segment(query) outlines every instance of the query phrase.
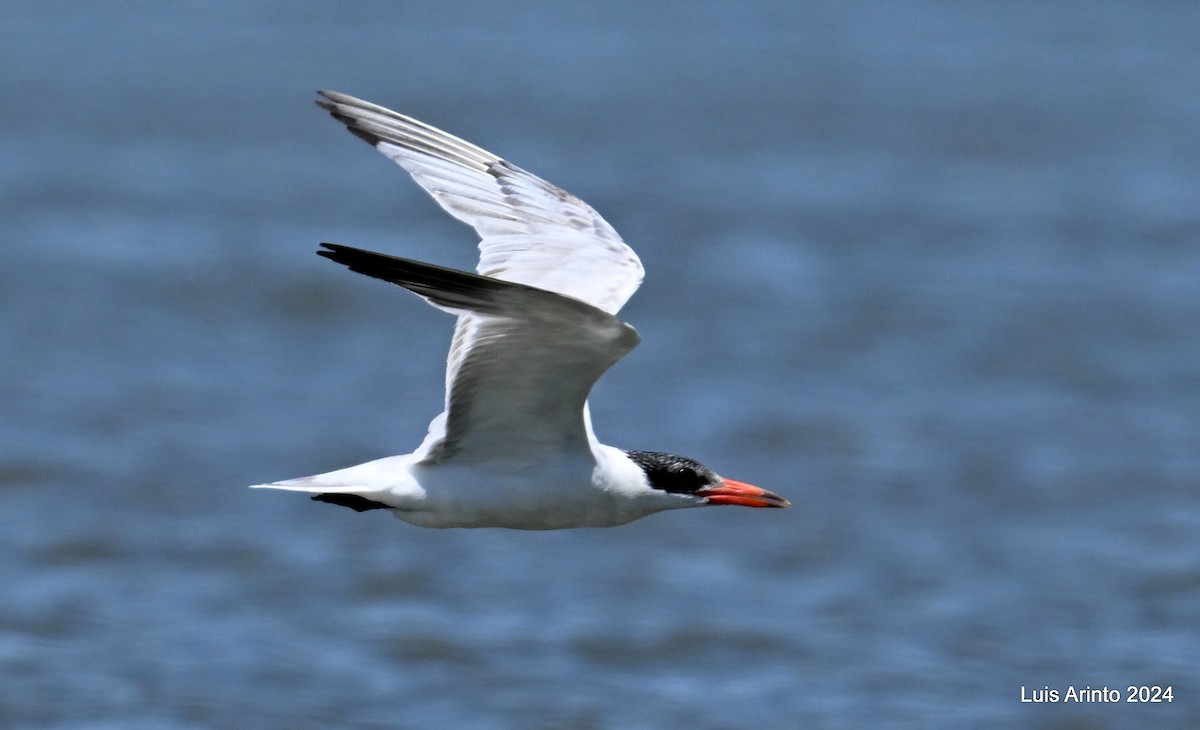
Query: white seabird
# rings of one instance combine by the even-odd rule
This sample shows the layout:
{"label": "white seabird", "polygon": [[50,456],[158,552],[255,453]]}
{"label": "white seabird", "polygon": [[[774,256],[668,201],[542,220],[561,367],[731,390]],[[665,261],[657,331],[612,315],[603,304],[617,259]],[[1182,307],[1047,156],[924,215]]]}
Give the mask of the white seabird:
{"label": "white seabird", "polygon": [[619,525],[663,510],[710,505],[787,508],[789,501],[762,488],[721,477],[695,460],[660,452],[623,450],[600,443],[593,434],[586,398],[597,379],[640,341],[635,329],[614,316],[643,281],[643,268],[635,253],[593,208],[567,192],[464,140],[388,109],[337,92],[321,91],[318,105],[404,169],[451,215],[473,227],[481,239],[477,274],[325,242],[318,253],[357,272],[402,286],[458,318],[447,362],[445,411],[432,420],[427,435],[417,450],[322,474],[254,486],[311,493],[313,499],[358,510],[388,509],[405,522],[424,527],[495,527],[545,529]]}

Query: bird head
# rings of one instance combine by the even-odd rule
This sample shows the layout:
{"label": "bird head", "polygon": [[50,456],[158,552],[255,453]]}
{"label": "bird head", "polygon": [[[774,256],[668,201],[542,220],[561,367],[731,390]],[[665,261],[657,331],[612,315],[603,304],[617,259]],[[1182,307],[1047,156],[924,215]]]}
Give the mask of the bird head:
{"label": "bird head", "polygon": [[655,489],[697,500],[697,505],[734,505],[761,508],[786,508],[791,504],[787,499],[759,487],[719,476],[714,471],[694,460],[674,454],[646,451],[625,451],[626,456],[642,469],[650,486]]}

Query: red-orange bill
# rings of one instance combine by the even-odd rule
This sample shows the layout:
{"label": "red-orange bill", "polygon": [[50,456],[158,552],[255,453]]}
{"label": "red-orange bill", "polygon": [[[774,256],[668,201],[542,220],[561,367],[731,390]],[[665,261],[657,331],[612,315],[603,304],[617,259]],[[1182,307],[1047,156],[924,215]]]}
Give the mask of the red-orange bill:
{"label": "red-orange bill", "polygon": [[791,504],[787,499],[759,487],[749,484],[725,478],[720,486],[702,489],[695,492],[697,496],[705,497],[710,505],[735,505],[760,508],[786,508]]}

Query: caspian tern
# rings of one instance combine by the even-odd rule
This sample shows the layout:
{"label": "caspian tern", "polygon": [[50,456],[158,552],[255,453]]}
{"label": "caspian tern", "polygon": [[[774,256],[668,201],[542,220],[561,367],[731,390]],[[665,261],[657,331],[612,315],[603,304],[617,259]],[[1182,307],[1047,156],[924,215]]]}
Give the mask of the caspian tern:
{"label": "caspian tern", "polygon": [[668,453],[623,450],[599,443],[592,429],[586,398],[599,377],[640,342],[635,330],[614,315],[641,284],[644,269],[635,253],[594,209],[569,193],[472,144],[410,117],[341,93],[320,90],[318,104],[355,134],[405,169],[449,214],[473,227],[480,237],[478,274],[325,242],[317,253],[362,274],[402,286],[458,318],[447,364],[445,410],[430,423],[427,436],[415,451],[317,475],[256,486],[312,493],[312,499],[360,510],[389,509],[402,520],[423,527],[493,527],[547,529],[619,525],[663,510],[710,505],[787,508],[788,500],[756,486],[724,478],[694,460]]}

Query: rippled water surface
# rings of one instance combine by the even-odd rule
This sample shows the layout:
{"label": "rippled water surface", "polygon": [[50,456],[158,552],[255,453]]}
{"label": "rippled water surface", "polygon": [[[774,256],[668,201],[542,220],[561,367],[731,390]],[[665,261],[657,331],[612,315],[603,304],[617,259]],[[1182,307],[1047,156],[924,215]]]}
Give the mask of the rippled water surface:
{"label": "rippled water surface", "polygon": [[[5,229],[0,290],[0,726],[16,728],[643,727],[1200,727],[1200,102],[1200,15],[1191,3],[929,3],[611,3],[606,5],[209,3],[189,9],[163,4],[20,3],[5,13],[0,118],[0,209]],[[472,232],[444,216],[405,176],[310,104],[326,86],[380,102],[456,132],[573,191],[600,209],[644,258],[647,283],[623,312],[645,341],[596,388],[592,410],[599,436],[618,446],[677,451],[792,498],[791,511],[698,510],[659,515],[621,528],[550,533],[426,530],[244,485],[331,469],[415,447],[438,406],[451,320],[410,297],[317,259],[314,247],[326,239],[470,269],[474,261]],[[1169,705],[1021,703],[1031,690],[1171,684]]]}

